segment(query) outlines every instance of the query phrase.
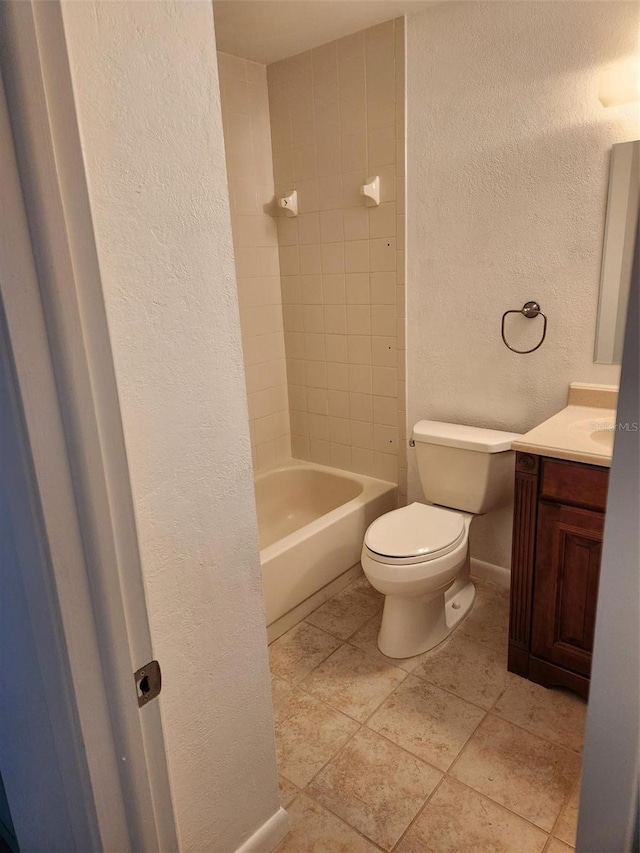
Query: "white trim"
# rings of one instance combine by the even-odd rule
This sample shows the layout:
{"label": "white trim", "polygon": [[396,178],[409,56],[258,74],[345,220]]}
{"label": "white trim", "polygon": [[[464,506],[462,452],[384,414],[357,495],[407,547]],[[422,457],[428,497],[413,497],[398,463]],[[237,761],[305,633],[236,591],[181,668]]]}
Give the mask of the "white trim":
{"label": "white trim", "polygon": [[285,838],[289,831],[290,827],[288,815],[284,808],[280,807],[278,811],[273,815],[237,849],[236,853],[271,853],[280,842]]}
{"label": "white trim", "polygon": [[493,583],[505,589],[510,589],[510,572],[507,568],[483,561],[472,557],[470,561],[471,567],[471,574],[479,579]]}

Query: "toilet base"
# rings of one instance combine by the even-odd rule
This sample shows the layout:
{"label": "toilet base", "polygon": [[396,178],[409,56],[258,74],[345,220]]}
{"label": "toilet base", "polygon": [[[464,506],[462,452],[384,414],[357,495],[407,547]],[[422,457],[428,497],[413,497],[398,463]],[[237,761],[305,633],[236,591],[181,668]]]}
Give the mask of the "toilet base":
{"label": "toilet base", "polygon": [[416,656],[430,650],[446,639],[468,614],[475,598],[475,587],[470,580],[460,588],[456,583],[430,599],[386,595],[381,627],[378,639],[378,646],[381,652],[388,657],[402,659]]}

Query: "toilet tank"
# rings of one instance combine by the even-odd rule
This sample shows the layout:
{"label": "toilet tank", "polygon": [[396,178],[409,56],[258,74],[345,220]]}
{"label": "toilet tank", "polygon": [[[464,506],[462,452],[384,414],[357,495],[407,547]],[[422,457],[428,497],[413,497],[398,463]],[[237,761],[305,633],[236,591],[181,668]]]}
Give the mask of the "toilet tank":
{"label": "toilet tank", "polygon": [[520,438],[519,434],[454,424],[423,420],[415,424],[413,431],[419,474],[425,498],[430,503],[475,514],[482,514],[508,503],[513,495],[515,452],[510,449],[512,441]]}

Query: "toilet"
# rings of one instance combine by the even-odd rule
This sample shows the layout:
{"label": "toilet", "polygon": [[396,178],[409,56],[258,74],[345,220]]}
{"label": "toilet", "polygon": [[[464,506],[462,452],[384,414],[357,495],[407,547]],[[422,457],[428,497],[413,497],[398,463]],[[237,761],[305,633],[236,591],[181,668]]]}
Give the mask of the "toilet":
{"label": "toilet", "polygon": [[511,449],[511,443],[521,436],[512,433],[432,421],[422,420],[415,424],[412,436],[422,488],[427,503],[415,503],[389,512],[375,520],[366,530],[361,560],[364,573],[371,585],[386,596],[377,646],[390,658],[408,658],[427,651],[442,642],[469,613],[475,597],[475,589],[470,579],[469,530],[472,519],[508,503],[513,493],[515,453]]}

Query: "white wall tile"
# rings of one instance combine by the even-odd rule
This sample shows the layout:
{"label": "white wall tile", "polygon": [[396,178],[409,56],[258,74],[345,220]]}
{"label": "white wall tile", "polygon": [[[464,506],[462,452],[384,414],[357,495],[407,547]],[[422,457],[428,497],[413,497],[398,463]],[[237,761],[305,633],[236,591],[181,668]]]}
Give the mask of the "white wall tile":
{"label": "white wall tile", "polygon": [[[405,238],[404,137],[404,34],[402,18],[379,25],[270,66],[267,71],[276,190],[298,189],[300,217],[278,224],[279,255],[294,456],[393,480],[406,471],[406,451],[399,467],[399,412],[404,412],[404,252]],[[259,216],[260,198],[243,185],[234,201],[234,214]],[[381,176],[381,205],[367,208],[359,189],[369,174]],[[242,231],[242,241],[269,240],[270,235],[249,222]],[[244,285],[252,277],[244,276],[241,300],[254,306],[263,304],[254,288]],[[264,373],[251,364],[251,388],[258,392],[267,380]],[[243,83],[259,83],[259,69],[242,67]],[[243,271],[255,271],[256,261],[245,254],[241,260]],[[246,321],[252,330],[258,330],[260,311],[254,311]],[[264,346],[251,346],[250,361],[263,356]],[[275,416],[262,429],[279,430]],[[246,148],[236,154],[237,161],[246,162]],[[246,99],[244,88],[235,84],[240,97]],[[268,315],[268,329],[274,329],[275,319]],[[252,133],[260,138],[264,123]],[[260,121],[261,111],[256,109],[255,123]],[[237,124],[246,134],[246,122]]]}

